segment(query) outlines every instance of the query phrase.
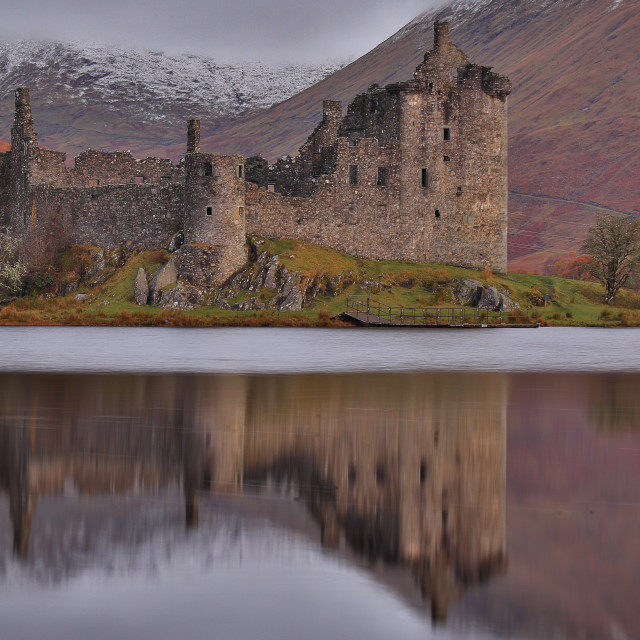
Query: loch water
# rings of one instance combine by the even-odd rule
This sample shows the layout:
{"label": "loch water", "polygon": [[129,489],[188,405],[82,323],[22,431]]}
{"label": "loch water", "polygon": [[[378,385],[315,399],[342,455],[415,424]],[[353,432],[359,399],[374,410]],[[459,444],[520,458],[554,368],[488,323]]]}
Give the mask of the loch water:
{"label": "loch water", "polygon": [[0,639],[89,638],[399,638],[640,638],[640,330],[574,329],[398,330],[0,328]]}

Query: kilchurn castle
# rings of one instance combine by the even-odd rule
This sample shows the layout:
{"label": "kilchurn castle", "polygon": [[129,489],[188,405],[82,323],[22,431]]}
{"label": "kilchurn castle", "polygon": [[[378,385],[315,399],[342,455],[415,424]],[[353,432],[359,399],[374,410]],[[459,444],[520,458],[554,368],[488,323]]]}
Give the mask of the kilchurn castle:
{"label": "kilchurn castle", "polygon": [[141,248],[162,247],[179,230],[185,238],[176,258],[180,278],[198,287],[220,284],[247,261],[246,234],[311,241],[363,258],[432,262],[507,271],[507,97],[512,88],[509,79],[474,63],[450,40],[448,23],[436,23],[433,49],[427,52],[410,80],[381,87],[374,85],[354,99],[343,115],[341,102],[325,101],[322,120],[294,158],[286,157],[270,166],[260,157],[225,156],[200,150],[200,121],[188,121],[186,155],[178,164],[159,158],[136,159],[128,152],[84,151],[68,167],[64,153],[40,147],[32,118],[29,88],[17,88],[10,151],[0,154],[0,221],[19,236],[42,228],[53,218],[69,233],[69,241],[107,247],[126,245]]}

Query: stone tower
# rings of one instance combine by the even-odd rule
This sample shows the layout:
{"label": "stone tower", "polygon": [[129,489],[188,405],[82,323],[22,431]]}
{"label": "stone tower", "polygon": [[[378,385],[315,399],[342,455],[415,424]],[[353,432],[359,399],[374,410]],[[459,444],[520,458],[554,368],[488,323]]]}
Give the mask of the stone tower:
{"label": "stone tower", "polygon": [[512,88],[509,79],[473,62],[450,39],[448,22],[434,24],[434,44],[410,79],[381,87],[374,83],[347,106],[346,116],[342,117],[340,103],[325,102],[323,119],[296,156],[282,158],[270,168],[267,184],[273,185],[275,194],[263,193],[258,188],[247,191],[248,231],[260,235],[305,240],[331,247],[362,258],[432,262],[505,272],[507,267],[507,97]]}
{"label": "stone tower", "polygon": [[213,286],[221,283],[246,262],[245,193],[244,158],[239,155],[227,156],[199,152],[199,121],[193,120],[188,123],[187,153],[185,159],[184,233],[185,239],[180,260],[180,276],[193,284],[201,286]]}
{"label": "stone tower", "polygon": [[506,272],[507,216],[507,122],[506,99],[512,88],[508,78],[493,73],[490,68],[470,63],[468,58],[449,38],[449,24],[436,22],[434,26],[434,48],[426,54],[423,62],[416,70],[413,83],[407,83],[402,93],[402,118],[399,129],[402,151],[401,210],[422,211],[425,218],[424,235],[416,253],[423,251],[434,262],[449,263],[453,254],[457,264],[485,266],[499,272]]}
{"label": "stone tower", "polygon": [[15,117],[11,132],[10,184],[9,191],[11,200],[10,215],[10,225],[14,231],[19,234],[23,233],[28,226],[30,214],[30,186],[32,165],[38,146],[30,105],[30,90],[26,88],[16,88],[15,93]]}

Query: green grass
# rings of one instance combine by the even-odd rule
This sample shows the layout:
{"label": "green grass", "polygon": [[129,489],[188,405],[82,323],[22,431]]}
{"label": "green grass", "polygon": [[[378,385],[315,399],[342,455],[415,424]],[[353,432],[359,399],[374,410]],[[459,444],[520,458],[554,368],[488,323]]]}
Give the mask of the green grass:
{"label": "green grass", "polygon": [[[0,324],[34,324],[218,326],[226,325],[251,326],[341,326],[340,322],[329,320],[345,310],[348,295],[364,295],[374,302],[393,307],[418,308],[455,306],[446,287],[453,279],[469,278],[507,293],[525,309],[530,306],[543,324],[561,326],[640,326],[640,295],[636,291],[623,290],[609,307],[602,303],[603,288],[596,283],[536,275],[513,273],[501,275],[442,265],[389,261],[364,260],[327,248],[300,241],[263,241],[260,249],[279,256],[280,263],[289,270],[321,283],[322,293],[300,312],[256,311],[230,311],[210,304],[191,311],[169,311],[150,306],[138,306],[133,299],[133,284],[139,267],[143,267],[150,278],[169,255],[163,251],[136,252],[102,285],[92,288],[80,286],[78,292],[89,294],[86,301],[74,300],[75,293],[59,297],[25,297],[0,309]],[[254,296],[266,304],[277,294],[269,291],[254,292],[239,291],[228,303],[241,303]],[[77,270],[77,259],[64,256],[60,263],[71,271]],[[61,266],[60,281],[66,277]]]}

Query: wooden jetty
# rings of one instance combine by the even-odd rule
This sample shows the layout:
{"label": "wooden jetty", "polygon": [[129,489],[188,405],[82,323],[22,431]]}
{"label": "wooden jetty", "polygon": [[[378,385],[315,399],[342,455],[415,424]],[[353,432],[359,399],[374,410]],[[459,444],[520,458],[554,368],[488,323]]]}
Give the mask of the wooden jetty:
{"label": "wooden jetty", "polygon": [[346,303],[346,308],[342,315],[344,319],[360,326],[379,327],[448,328],[537,328],[541,326],[537,319],[537,313],[532,309],[509,311],[493,311],[484,309],[443,307],[433,308],[420,308],[390,307],[371,300],[366,296],[348,296]]}

